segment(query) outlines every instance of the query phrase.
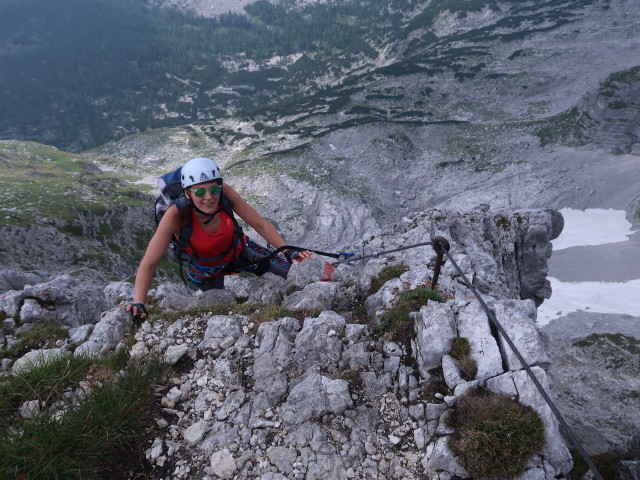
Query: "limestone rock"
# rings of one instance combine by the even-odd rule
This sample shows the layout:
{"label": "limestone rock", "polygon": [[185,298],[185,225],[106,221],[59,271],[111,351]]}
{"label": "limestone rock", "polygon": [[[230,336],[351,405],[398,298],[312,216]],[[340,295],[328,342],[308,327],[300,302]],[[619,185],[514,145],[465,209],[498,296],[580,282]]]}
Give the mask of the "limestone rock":
{"label": "limestone rock", "polygon": [[[525,371],[521,370],[512,374],[513,381],[518,392],[519,400],[522,404],[529,406],[535,410],[540,416],[543,422],[545,429],[545,445],[542,453],[544,458],[553,468],[555,472],[555,478],[559,475],[566,475],[573,467],[572,457],[561,436],[559,430],[558,422],[547,403],[546,403]],[[541,367],[533,367],[532,371],[544,389],[548,392],[549,386],[546,373]]]}
{"label": "limestone rock", "polygon": [[24,272],[20,270],[8,269],[0,269],[0,294],[2,294],[12,290],[16,291],[23,290],[26,285],[34,285],[43,282],[44,279],[40,276],[36,274]]}
{"label": "limestone rock", "polygon": [[[516,347],[520,352],[528,365],[537,365],[545,368],[549,366],[549,360],[535,322],[523,315],[518,311],[505,305],[499,304],[495,306],[495,314],[498,321],[502,326]],[[508,368],[512,370],[519,370],[522,366],[514,353],[503,338],[500,335],[502,351],[505,352]]]}
{"label": "limestone rock", "polygon": [[134,285],[130,282],[110,282],[104,289],[104,293],[107,300],[111,305],[116,305],[123,302],[130,301],[133,299],[133,293]]}
{"label": "limestone rock", "polygon": [[95,326],[88,340],[76,348],[74,355],[95,356],[110,350],[117,346],[133,328],[133,320],[130,314],[120,307],[117,307],[109,311],[105,312],[100,320]]}
{"label": "limestone rock", "polygon": [[485,312],[478,301],[473,301],[468,305],[456,316],[456,320],[459,336],[468,339],[471,351],[470,355],[475,361],[478,368],[476,379],[483,380],[498,375],[502,373],[502,358],[497,343],[490,330],[489,321]]}
{"label": "limestone rock", "polygon": [[[17,316],[22,322],[35,323],[50,323],[74,328],[89,323],[96,323],[100,317],[100,314],[108,308],[108,303],[101,288],[81,282],[67,274],[55,278],[51,281],[34,285],[26,285],[22,292],[10,291],[0,296],[0,311],[4,311],[9,316]],[[21,319],[25,302],[27,306],[24,312],[25,320]]]}
{"label": "limestone rock", "polygon": [[227,449],[225,449],[214,453],[211,457],[211,466],[215,475],[222,479],[227,479],[232,478],[236,471],[236,466],[233,457]]}
{"label": "limestone rock", "polygon": [[416,327],[416,338],[415,342],[417,347],[416,356],[421,375],[425,378],[429,377],[428,370],[437,367],[441,365],[442,356],[450,352],[451,341],[457,336],[454,314],[449,304],[429,301],[426,306],[422,306],[419,313],[414,314],[414,318]]}
{"label": "limestone rock", "polygon": [[295,292],[289,296],[285,298],[282,305],[288,308],[303,308],[319,310],[329,310],[346,306],[346,300],[341,290],[340,286],[332,282],[317,282],[305,286],[302,291]]}
{"label": "limestone rock", "polygon": [[333,380],[313,372],[294,387],[288,397],[286,402],[281,406],[281,415],[285,424],[292,426],[306,421],[312,418],[318,418],[327,413],[339,415],[352,406],[352,401],[349,391],[347,382],[343,380]]}
{"label": "limestone rock", "polygon": [[188,344],[180,344],[178,345],[170,345],[167,349],[165,353],[164,358],[165,362],[169,365],[174,365],[187,353],[188,349]]}
{"label": "limestone rock", "polygon": [[264,323],[259,327],[256,337],[257,342],[259,346],[255,352],[255,358],[253,368],[254,388],[256,392],[263,392],[270,398],[274,400],[286,393],[288,382],[284,370],[289,367],[294,346],[293,342],[297,333],[300,329],[300,323],[294,318],[284,318],[273,322]]}
{"label": "limestone rock", "polygon": [[324,311],[316,318],[306,318],[302,328],[295,338],[295,350],[294,359],[303,371],[308,369],[314,365],[321,365],[327,368],[336,367],[340,358],[342,350],[342,342],[340,338],[344,331],[346,322],[344,318],[336,313],[331,311]]}
{"label": "limestone rock", "polygon": [[15,375],[19,375],[27,372],[36,367],[63,355],[63,351],[57,348],[55,349],[43,349],[30,351],[14,362],[12,370]]}
{"label": "limestone rock", "polygon": [[444,471],[450,475],[465,478],[469,478],[469,473],[461,466],[459,462],[450,450],[448,446],[449,436],[439,437],[434,443],[429,444],[426,454],[422,460],[422,464],[427,473],[435,476],[440,472]]}
{"label": "limestone rock", "polygon": [[187,442],[192,445],[195,445],[201,441],[208,426],[208,422],[204,420],[201,420],[188,427],[184,432],[184,437]]}
{"label": "limestone rock", "polygon": [[228,337],[237,338],[242,334],[241,323],[246,320],[245,317],[239,316],[232,316],[214,315],[207,322],[207,327],[203,339],[198,346],[199,349],[214,348],[218,348],[223,341]]}

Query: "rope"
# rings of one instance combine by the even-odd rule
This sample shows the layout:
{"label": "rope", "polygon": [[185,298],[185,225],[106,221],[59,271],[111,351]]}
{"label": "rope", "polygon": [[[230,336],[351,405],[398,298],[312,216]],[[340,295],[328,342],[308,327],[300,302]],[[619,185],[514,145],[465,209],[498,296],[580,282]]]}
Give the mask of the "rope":
{"label": "rope", "polygon": [[527,363],[495,316],[491,311],[450,254],[447,247],[444,250],[447,257],[450,260],[457,271],[462,277],[466,285],[478,300],[491,322],[503,337],[516,356],[541,395],[551,410],[573,445],[574,445],[593,473],[596,480],[603,480],[603,478],[578,440],[575,436],[554,404],[536,377]]}

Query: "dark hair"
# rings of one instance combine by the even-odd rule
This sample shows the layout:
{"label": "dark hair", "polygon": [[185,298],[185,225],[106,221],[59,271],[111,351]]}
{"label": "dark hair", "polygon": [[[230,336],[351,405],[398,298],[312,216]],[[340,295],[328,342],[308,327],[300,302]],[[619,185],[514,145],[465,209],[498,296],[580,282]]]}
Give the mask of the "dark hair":
{"label": "dark hair", "polygon": [[191,225],[192,221],[192,209],[193,211],[191,204],[188,204],[180,210],[179,211],[179,220],[180,228],[182,228]]}

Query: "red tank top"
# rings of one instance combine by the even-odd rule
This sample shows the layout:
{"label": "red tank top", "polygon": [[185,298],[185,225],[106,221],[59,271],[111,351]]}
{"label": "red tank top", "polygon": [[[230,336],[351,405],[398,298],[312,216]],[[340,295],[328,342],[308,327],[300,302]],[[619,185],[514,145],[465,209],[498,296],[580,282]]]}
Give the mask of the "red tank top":
{"label": "red tank top", "polygon": [[[196,218],[195,211],[192,211],[192,234],[189,243],[194,252],[198,257],[203,258],[214,257],[222,255],[229,249],[233,240],[234,232],[234,226],[232,218],[221,209],[219,213],[221,224],[218,232],[212,233],[206,232],[199,223]],[[241,243],[237,248],[229,252],[224,258],[217,261],[203,262],[198,261],[199,264],[210,266],[216,266],[236,258],[241,249]]]}

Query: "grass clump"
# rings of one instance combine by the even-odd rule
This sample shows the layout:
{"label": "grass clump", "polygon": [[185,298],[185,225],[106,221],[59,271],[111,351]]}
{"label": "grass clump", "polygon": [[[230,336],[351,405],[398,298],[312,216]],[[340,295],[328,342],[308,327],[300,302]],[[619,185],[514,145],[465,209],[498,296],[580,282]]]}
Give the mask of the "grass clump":
{"label": "grass clump", "polygon": [[461,337],[455,337],[452,342],[450,355],[456,360],[460,372],[463,379],[470,381],[474,379],[477,373],[477,362],[470,356],[471,350],[468,339]]}
{"label": "grass clump", "polygon": [[406,290],[401,293],[394,306],[389,310],[382,314],[380,321],[377,327],[378,330],[389,334],[390,340],[400,344],[408,345],[413,335],[413,320],[410,313],[417,311],[430,300],[439,302],[443,301],[441,295],[435,291],[425,287],[420,287],[410,290]]}
{"label": "grass clump", "polygon": [[36,325],[29,329],[21,332],[16,335],[18,341],[10,347],[0,349],[0,358],[16,358],[20,355],[28,351],[44,348],[50,346],[58,340],[68,338],[67,331],[60,326],[48,324]]}
{"label": "grass clump", "polygon": [[470,474],[472,478],[481,479],[496,477],[514,478],[522,472],[527,461],[544,447],[544,426],[538,414],[532,409],[506,396],[486,391],[474,391],[460,398],[448,419],[448,425],[456,430],[449,445],[454,454],[458,456],[462,465]]}
{"label": "grass clump", "polygon": [[[605,480],[614,480],[620,478],[620,461],[631,458],[630,456],[619,452],[605,452],[605,453],[594,455],[590,457],[594,465]],[[570,451],[574,466],[568,476],[569,480],[581,480],[590,469],[582,456],[574,447]]]}
{"label": "grass clump", "polygon": [[244,303],[217,305],[202,307],[198,307],[178,312],[153,314],[160,311],[160,309],[150,309],[151,317],[152,321],[159,320],[174,321],[186,315],[213,314],[214,315],[244,315],[249,316],[249,320],[257,325],[277,318],[292,317],[301,320],[310,317],[316,317],[321,313],[317,310],[304,308],[300,309],[290,309],[276,305],[257,303],[250,303],[246,302]]}
{"label": "grass clump", "polygon": [[573,346],[583,348],[593,358],[600,358],[604,363],[606,368],[613,369],[618,369],[637,358],[640,354],[640,340],[630,336],[618,333],[616,334],[604,333],[606,334],[592,334],[586,337],[572,341]]}
{"label": "grass clump", "polygon": [[[129,364],[123,354],[105,359],[93,359],[67,355],[39,364],[25,374],[7,378],[0,387],[0,411],[4,420],[0,430],[0,479],[19,478],[57,479],[66,478],[98,478],[98,473],[126,452],[136,449],[145,433],[154,399],[154,383],[166,374],[168,368],[156,360],[145,364]],[[19,409],[23,401],[39,400],[40,411],[31,418],[22,418]],[[69,393],[73,393],[72,400],[66,398]]]}
{"label": "grass clump", "polygon": [[401,275],[409,270],[409,267],[405,265],[393,265],[383,268],[380,273],[371,280],[370,290],[369,293],[375,293],[388,281],[395,278],[399,278]]}

